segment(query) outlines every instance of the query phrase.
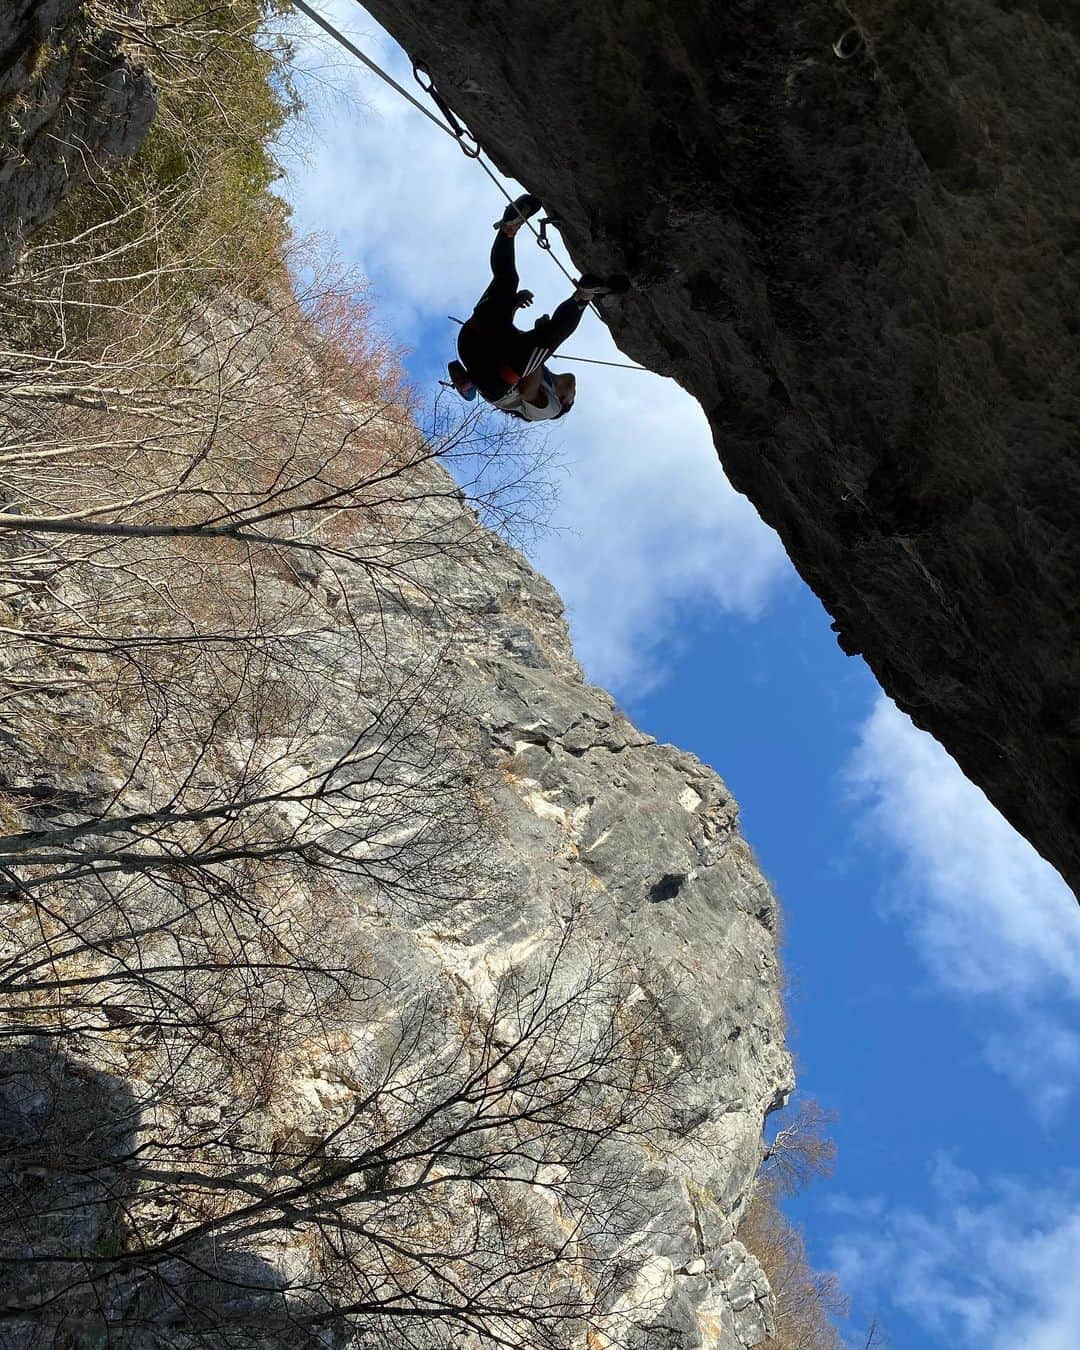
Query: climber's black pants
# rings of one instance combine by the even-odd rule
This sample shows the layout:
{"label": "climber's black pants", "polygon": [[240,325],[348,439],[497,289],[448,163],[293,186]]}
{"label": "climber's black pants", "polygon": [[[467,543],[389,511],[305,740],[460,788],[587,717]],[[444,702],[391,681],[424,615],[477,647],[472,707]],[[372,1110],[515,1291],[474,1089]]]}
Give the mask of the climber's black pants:
{"label": "climber's black pants", "polygon": [[551,316],[542,316],[530,330],[522,331],[514,327],[519,281],[515,258],[515,239],[499,230],[491,251],[492,280],[477,303],[472,316],[462,328],[458,340],[459,355],[482,396],[491,401],[501,398],[526,376],[543,364],[574,331],[580,322],[585,306],[572,298],[561,303]]}

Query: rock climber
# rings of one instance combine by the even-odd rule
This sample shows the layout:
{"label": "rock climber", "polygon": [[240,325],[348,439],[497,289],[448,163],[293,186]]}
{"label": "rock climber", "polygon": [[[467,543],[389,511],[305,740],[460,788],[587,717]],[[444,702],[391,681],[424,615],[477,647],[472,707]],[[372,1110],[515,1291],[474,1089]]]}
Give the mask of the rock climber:
{"label": "rock climber", "polygon": [[458,345],[459,360],[450,362],[448,369],[453,387],[470,401],[478,394],[501,411],[528,421],[550,420],[564,416],[573,406],[577,392],[574,374],[553,374],[545,363],[563,342],[574,332],[591,300],[601,296],[626,292],[630,284],[624,276],[600,277],[586,273],[575,283],[574,295],[560,304],[550,316],[544,314],[528,332],[516,328],[512,320],[518,309],[532,305],[532,292],[520,289],[515,260],[515,236],[525,221],[542,207],[539,198],[526,193],[508,205],[500,221],[495,222],[496,236],[491,253],[492,280],[459,332]]}

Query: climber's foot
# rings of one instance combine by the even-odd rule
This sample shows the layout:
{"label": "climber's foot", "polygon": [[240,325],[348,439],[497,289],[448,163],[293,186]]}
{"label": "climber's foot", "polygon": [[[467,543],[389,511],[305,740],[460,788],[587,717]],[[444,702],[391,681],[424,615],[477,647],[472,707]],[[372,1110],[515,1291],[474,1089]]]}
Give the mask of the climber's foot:
{"label": "climber's foot", "polygon": [[538,212],[542,206],[541,200],[533,194],[526,193],[520,196],[507,206],[501,219],[494,224],[494,229],[500,229],[505,234],[513,236],[527,219]]}
{"label": "climber's foot", "polygon": [[463,364],[459,361],[454,360],[449,363],[447,367],[451,383],[460,396],[469,401],[473,401],[477,396],[476,387]]}
{"label": "climber's foot", "polygon": [[626,293],[630,288],[629,278],[621,274],[603,276],[585,272],[575,283],[575,298],[584,303],[607,296]]}

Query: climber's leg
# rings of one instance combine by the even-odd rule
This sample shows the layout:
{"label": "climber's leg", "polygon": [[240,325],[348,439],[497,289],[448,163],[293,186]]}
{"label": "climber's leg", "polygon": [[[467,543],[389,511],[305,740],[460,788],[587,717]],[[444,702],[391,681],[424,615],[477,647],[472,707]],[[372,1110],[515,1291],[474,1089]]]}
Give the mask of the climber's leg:
{"label": "climber's leg", "polygon": [[519,280],[516,264],[514,237],[500,232],[496,236],[491,252],[492,281],[482,295],[475,308],[475,312],[478,317],[482,315],[490,321],[510,322],[515,311]]}
{"label": "climber's leg", "polygon": [[525,369],[523,373],[528,374],[557,350],[576,330],[586,309],[592,300],[607,295],[624,293],[629,287],[628,279],[622,276],[600,277],[585,273],[577,283],[573,296],[560,304],[551,316],[543,316],[529,331],[522,333],[515,349],[515,356],[524,357]]}
{"label": "climber's leg", "polygon": [[560,304],[551,316],[543,315],[531,329],[523,332],[515,332],[512,358],[524,377],[539,369],[572,334],[578,326],[589,303],[590,295],[580,290]]}
{"label": "climber's leg", "polygon": [[[551,316],[543,315],[532,328],[526,331],[512,330],[509,351],[510,364],[519,372],[523,382],[540,370],[557,349],[577,329],[589,301],[576,295],[558,306]],[[528,391],[532,386],[525,386]]]}
{"label": "climber's leg", "polygon": [[570,337],[579,325],[588,305],[588,299],[577,294],[562,302],[549,318],[545,316],[538,321],[532,331],[537,341],[543,343],[552,353]]}
{"label": "climber's leg", "polygon": [[540,199],[526,193],[507,206],[502,219],[496,223],[496,234],[490,257],[492,281],[479,300],[475,312],[479,316],[482,309],[484,321],[510,323],[519,305],[519,280],[515,256],[515,235],[527,218],[541,208]]}
{"label": "climber's leg", "polygon": [[500,220],[494,223],[495,229],[512,237],[521,227],[524,222],[539,211],[542,206],[541,200],[533,194],[526,193],[521,195],[507,205]]}

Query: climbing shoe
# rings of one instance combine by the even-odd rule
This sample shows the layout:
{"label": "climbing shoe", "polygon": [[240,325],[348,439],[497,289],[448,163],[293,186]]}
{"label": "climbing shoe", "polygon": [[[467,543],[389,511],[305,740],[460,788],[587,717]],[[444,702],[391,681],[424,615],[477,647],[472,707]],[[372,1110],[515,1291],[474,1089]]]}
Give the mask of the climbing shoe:
{"label": "climbing shoe", "polygon": [[520,196],[507,206],[500,220],[494,222],[493,228],[501,229],[504,224],[521,223],[539,211],[542,206],[541,200],[536,196],[527,193]]}
{"label": "climbing shoe", "polygon": [[452,360],[447,367],[451,385],[461,397],[468,401],[474,401],[477,396],[477,389],[463,364],[457,360]]}
{"label": "climbing shoe", "polygon": [[589,273],[585,273],[574,283],[576,287],[576,298],[587,301],[611,295],[626,293],[630,288],[629,278],[621,274],[605,276]]}

